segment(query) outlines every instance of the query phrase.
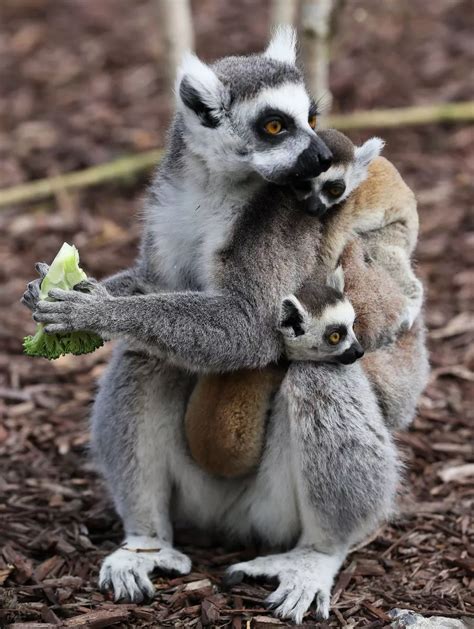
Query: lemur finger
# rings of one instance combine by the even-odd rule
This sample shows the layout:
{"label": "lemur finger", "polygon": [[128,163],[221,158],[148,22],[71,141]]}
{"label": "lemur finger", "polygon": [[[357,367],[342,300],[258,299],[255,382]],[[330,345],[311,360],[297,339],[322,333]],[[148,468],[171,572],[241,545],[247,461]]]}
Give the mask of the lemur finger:
{"label": "lemur finger", "polygon": [[45,275],[48,273],[49,269],[49,265],[43,262],[39,262],[35,264],[35,268],[38,273],[40,276],[41,280],[44,279]]}
{"label": "lemur finger", "polygon": [[276,590],[269,595],[265,600],[266,605],[271,608],[274,608],[281,604],[291,592],[293,588],[287,584],[281,583]]}
{"label": "lemur finger", "polygon": [[56,301],[53,302],[51,301],[42,300],[37,302],[36,307],[36,313],[57,313],[70,312],[71,308],[70,304],[64,302]]}
{"label": "lemur finger", "polygon": [[324,591],[320,590],[316,596],[316,615],[318,619],[323,620],[327,619],[329,617],[330,601],[330,594]]}
{"label": "lemur finger", "polygon": [[56,288],[52,288],[48,293],[48,296],[53,299],[57,301],[77,301],[79,295],[73,291],[68,291]]}
{"label": "lemur finger", "polygon": [[74,284],[73,290],[79,292],[84,292],[89,293],[97,287],[98,283],[95,279],[91,278],[87,278],[86,280],[83,280],[75,285]]}
{"label": "lemur finger", "polygon": [[54,334],[64,332],[68,332],[73,331],[72,327],[66,323],[58,323],[56,324],[52,324],[46,325],[44,329],[47,334]]}
{"label": "lemur finger", "polygon": [[38,323],[52,323],[57,322],[58,318],[58,312],[48,312],[36,310],[33,314],[33,319]]}

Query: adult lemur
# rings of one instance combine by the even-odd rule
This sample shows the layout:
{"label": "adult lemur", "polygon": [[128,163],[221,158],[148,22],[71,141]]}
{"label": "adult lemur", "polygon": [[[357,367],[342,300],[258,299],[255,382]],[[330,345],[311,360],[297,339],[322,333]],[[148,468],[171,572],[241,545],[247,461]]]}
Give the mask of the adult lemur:
{"label": "adult lemur", "polygon": [[[280,615],[299,621],[315,597],[319,615],[328,616],[331,585],[351,543],[375,527],[391,509],[397,472],[396,454],[367,379],[361,371],[356,383],[348,383],[345,372],[310,363],[300,371],[299,380],[319,402],[325,425],[290,422],[283,401],[269,430],[262,464],[256,474],[241,480],[221,480],[206,474],[191,461],[184,439],[183,418],[195,373],[264,366],[279,359],[283,341],[277,329],[279,306],[284,296],[295,292],[311,274],[321,238],[320,221],[306,212],[289,184],[316,176],[330,166],[331,154],[315,132],[315,107],[304,87],[302,76],[295,64],[295,41],[291,30],[278,32],[263,55],[225,58],[209,67],[191,55],[184,61],[178,81],[178,110],[170,133],[168,151],[149,193],[140,257],[133,268],[99,284],[91,284],[91,293],[54,291],[55,302],[37,302],[34,317],[50,331],[81,329],[121,339],[100,387],[92,416],[92,446],[126,530],[125,545],[105,559],[100,574],[100,586],[113,588],[116,598],[139,601],[154,591],[149,575],[155,569],[189,572],[191,560],[172,547],[172,523],[179,519],[204,528],[214,527],[243,541],[255,536],[275,546],[282,545],[291,550],[233,566],[231,573],[277,577],[280,585],[270,598]],[[361,419],[356,444],[341,422],[345,415]]]}

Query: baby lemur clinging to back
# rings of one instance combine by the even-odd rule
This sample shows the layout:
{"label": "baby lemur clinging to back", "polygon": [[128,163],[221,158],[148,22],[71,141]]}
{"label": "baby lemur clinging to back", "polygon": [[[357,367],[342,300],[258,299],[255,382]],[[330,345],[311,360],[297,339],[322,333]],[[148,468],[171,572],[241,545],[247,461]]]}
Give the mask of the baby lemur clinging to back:
{"label": "baby lemur clinging to back", "polygon": [[[334,156],[332,166],[312,181],[293,186],[295,195],[305,203],[306,211],[322,219],[324,235],[315,265],[327,270],[334,269],[351,239],[356,238],[344,257],[345,271],[350,287],[356,285],[361,266],[373,261],[378,264],[373,273],[381,301],[392,300],[392,307],[379,308],[375,294],[373,303],[367,303],[366,291],[353,291],[352,303],[357,313],[356,331],[365,351],[380,347],[382,334],[387,326],[387,312],[402,313],[390,329],[409,330],[422,308],[423,290],[411,267],[410,258],[417,240],[418,220],[415,200],[410,190],[400,186],[401,177],[391,163],[378,156],[383,146],[383,140],[373,137],[358,148],[343,134],[331,128],[319,132]],[[265,420],[272,398],[282,379],[282,369],[270,367],[262,370],[243,370],[233,373],[203,376],[199,379],[189,402],[185,423],[188,442],[192,456],[203,468],[214,474],[231,477],[246,474],[258,464],[265,433]],[[325,357],[316,355],[307,345],[310,335],[296,335],[291,339],[291,325],[284,333],[288,358],[299,360],[306,350],[315,361],[324,362]],[[310,303],[305,303],[310,313],[319,288],[314,283],[301,289],[307,298],[312,293]],[[300,311],[294,298],[290,298],[287,304],[296,319],[303,316],[304,309]],[[318,285],[321,292],[319,302],[324,303],[328,289],[323,282]],[[314,330],[320,329],[318,317],[311,317]],[[420,325],[420,333],[409,335],[414,344],[422,333]],[[370,358],[364,368],[371,372]],[[392,337],[381,341],[387,343],[394,341]],[[400,423],[409,421],[400,417]],[[398,359],[404,361],[404,353]]]}

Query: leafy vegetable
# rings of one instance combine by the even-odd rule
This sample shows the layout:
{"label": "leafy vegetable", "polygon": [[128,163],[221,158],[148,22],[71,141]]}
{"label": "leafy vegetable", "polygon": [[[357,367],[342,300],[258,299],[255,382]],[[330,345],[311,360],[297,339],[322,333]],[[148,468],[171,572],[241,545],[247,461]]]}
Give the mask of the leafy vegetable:
{"label": "leafy vegetable", "polygon": [[[31,356],[40,356],[52,360],[66,354],[73,354],[78,355],[92,352],[103,345],[103,340],[97,335],[92,333],[79,331],[49,334],[44,331],[44,325],[39,322],[34,336],[26,336],[23,343],[25,353]],[[64,243],[52,263],[40,286],[40,299],[52,301],[48,294],[51,289],[58,288],[65,290],[72,290],[75,285],[86,279],[86,275],[79,265],[79,255],[75,246]]]}

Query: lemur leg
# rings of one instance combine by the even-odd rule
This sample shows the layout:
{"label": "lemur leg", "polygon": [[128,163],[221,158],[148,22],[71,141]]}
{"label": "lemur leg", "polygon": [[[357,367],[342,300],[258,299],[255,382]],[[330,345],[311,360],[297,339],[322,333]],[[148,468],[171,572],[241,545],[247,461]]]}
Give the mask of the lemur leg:
{"label": "lemur leg", "polygon": [[245,575],[277,578],[280,586],[267,600],[276,607],[276,615],[299,622],[315,598],[318,617],[328,618],[331,586],[350,545],[374,530],[391,512],[398,478],[398,467],[396,451],[382,418],[374,395],[360,365],[345,366],[292,363],[281,390],[288,400],[292,459],[291,471],[298,499],[302,533],[296,547],[291,551],[236,564],[229,569],[229,578],[237,580]]}
{"label": "lemur leg", "polygon": [[[170,453],[176,450],[174,444],[177,428],[182,420],[189,381],[185,374],[147,356],[118,347],[99,390],[92,416],[92,449],[104,475],[117,510],[123,521],[125,532],[124,547],[117,550],[106,558],[100,571],[99,584],[102,589],[112,589],[116,600],[121,599],[139,602],[153,594],[154,589],[148,575],[156,569],[186,574],[190,571],[191,563],[188,557],[172,548],[172,529],[169,510],[172,482]],[[138,552],[142,549],[156,549],[156,552]]]}

